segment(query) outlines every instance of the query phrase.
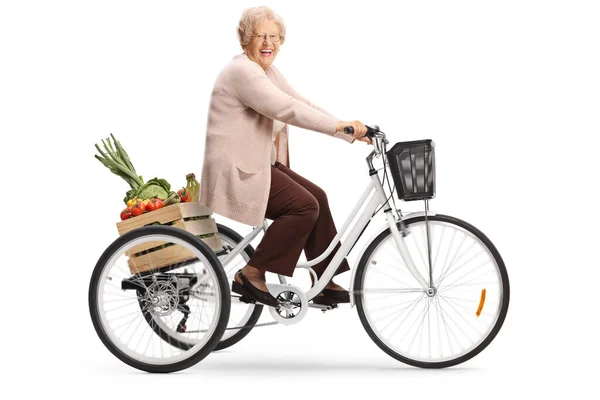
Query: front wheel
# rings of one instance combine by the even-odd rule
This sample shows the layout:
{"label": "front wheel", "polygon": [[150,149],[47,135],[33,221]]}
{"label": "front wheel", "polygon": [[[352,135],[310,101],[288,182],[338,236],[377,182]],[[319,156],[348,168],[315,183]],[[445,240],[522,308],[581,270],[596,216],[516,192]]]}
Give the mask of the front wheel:
{"label": "front wheel", "polygon": [[389,228],[381,233],[369,246],[360,260],[354,283],[354,293],[358,314],[365,329],[373,341],[390,356],[409,365],[425,368],[443,368],[463,363],[481,352],[496,336],[505,320],[509,303],[509,280],[503,260],[492,242],[477,228],[459,219],[443,215],[428,216],[430,243],[430,258],[428,253],[427,229],[424,216],[409,218],[403,221],[409,232],[404,240],[419,272],[429,282],[429,258],[432,268],[433,284],[431,288],[422,288],[405,265]]}

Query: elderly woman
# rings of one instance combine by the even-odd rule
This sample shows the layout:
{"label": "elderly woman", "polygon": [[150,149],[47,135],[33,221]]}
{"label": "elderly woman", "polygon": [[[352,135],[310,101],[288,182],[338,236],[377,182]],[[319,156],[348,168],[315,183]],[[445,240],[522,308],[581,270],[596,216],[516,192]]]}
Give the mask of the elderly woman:
{"label": "elderly woman", "polygon": [[[288,146],[288,124],[315,131],[352,143],[357,140],[371,144],[371,140],[364,136],[368,130],[360,121],[341,121],[296,92],[273,64],[285,39],[285,27],[281,18],[266,6],[244,10],[238,28],[238,37],[244,53],[234,57],[217,77],[210,100],[201,187],[200,203],[210,208],[214,212],[236,221],[254,226],[261,226],[265,217],[273,220],[247,265],[236,273],[231,290],[243,295],[246,299],[276,307],[279,302],[268,292],[265,280],[265,271],[291,277],[302,251],[309,260],[318,257],[328,246],[337,233],[325,193],[321,188],[290,169]],[[323,292],[313,302],[323,304],[349,302],[349,293],[331,281]],[[313,268],[319,278],[340,246],[340,242],[332,254]],[[349,270],[348,262],[344,259],[335,275]],[[345,126],[354,127],[354,134],[350,135],[343,132]]]}

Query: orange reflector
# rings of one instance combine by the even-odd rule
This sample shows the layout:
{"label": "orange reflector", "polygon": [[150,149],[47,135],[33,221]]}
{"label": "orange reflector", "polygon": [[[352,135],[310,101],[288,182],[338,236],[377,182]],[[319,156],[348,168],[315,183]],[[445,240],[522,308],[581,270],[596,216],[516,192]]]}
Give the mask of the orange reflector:
{"label": "orange reflector", "polygon": [[481,313],[485,301],[486,293],[486,289],[482,289],[481,294],[479,305],[476,314],[476,316],[479,317]]}

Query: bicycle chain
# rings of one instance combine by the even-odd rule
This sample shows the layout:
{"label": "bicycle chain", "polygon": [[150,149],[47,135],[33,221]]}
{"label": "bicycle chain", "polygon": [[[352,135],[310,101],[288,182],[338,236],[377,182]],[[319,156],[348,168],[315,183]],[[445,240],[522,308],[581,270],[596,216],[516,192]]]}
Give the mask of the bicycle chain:
{"label": "bicycle chain", "polygon": [[[224,329],[227,330],[231,330],[235,329],[239,330],[244,329],[251,329],[255,327],[269,326],[272,325],[280,324],[280,322],[276,321],[272,321],[272,322],[257,324],[252,324],[236,327],[232,327]],[[203,333],[209,331],[207,330],[197,330],[193,331],[187,331],[184,333]]]}
{"label": "bicycle chain", "polygon": [[[272,325],[281,324],[277,321],[273,321],[271,322],[258,324],[252,325],[244,325],[246,326],[236,327],[226,328],[226,330],[239,329],[250,329],[255,327],[259,327]],[[207,330],[196,330],[192,331],[186,331],[183,333],[203,333],[209,331]]]}

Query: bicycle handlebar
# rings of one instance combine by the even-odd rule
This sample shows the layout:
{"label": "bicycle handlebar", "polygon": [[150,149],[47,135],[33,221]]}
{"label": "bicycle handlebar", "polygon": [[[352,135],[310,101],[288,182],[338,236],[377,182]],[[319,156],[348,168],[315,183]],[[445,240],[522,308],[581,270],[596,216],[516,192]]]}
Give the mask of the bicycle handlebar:
{"label": "bicycle handlebar", "polygon": [[[386,138],[384,133],[380,131],[379,126],[375,125],[372,127],[365,125],[367,129],[365,136],[371,138],[374,149],[367,157],[367,162],[371,171],[373,167],[372,161],[373,157],[378,157],[386,152],[386,146],[388,142]],[[346,126],[343,131],[347,134],[354,134],[354,130],[352,126]]]}

